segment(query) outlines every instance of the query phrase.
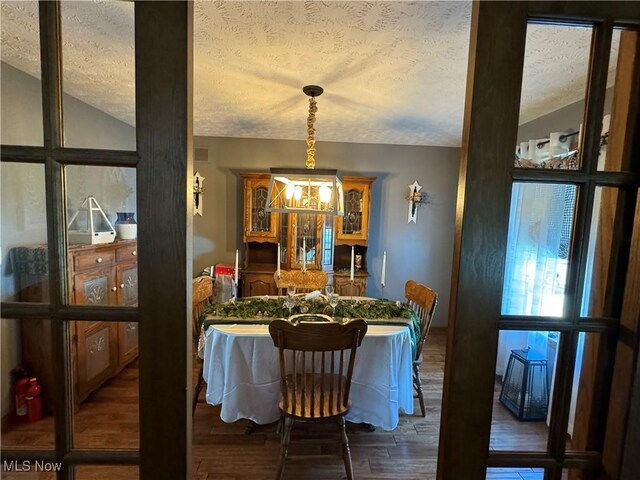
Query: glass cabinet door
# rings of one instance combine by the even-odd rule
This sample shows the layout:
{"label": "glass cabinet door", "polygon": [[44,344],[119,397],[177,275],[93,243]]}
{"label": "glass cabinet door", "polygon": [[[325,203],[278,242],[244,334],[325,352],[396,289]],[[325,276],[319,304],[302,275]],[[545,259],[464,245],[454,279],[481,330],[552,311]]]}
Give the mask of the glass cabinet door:
{"label": "glass cabinet door", "polygon": [[336,244],[350,244],[367,245],[368,241],[370,197],[370,191],[371,183],[376,179],[373,177],[344,177],[343,181],[344,191],[344,217],[336,217]]}
{"label": "glass cabinet door", "polygon": [[352,188],[344,192],[345,198],[345,215],[343,219],[342,232],[345,235],[359,235],[362,233],[363,221],[363,203],[364,193],[362,189]]}
{"label": "glass cabinet door", "polygon": [[293,268],[301,268],[306,261],[306,269],[321,269],[322,252],[322,233],[324,224],[322,216],[314,214],[289,214],[291,228],[290,263]]}
{"label": "glass cabinet door", "polygon": [[257,176],[250,178],[245,177],[244,235],[244,242],[277,242],[277,235],[278,213],[271,213],[266,210],[268,199],[269,176]]}

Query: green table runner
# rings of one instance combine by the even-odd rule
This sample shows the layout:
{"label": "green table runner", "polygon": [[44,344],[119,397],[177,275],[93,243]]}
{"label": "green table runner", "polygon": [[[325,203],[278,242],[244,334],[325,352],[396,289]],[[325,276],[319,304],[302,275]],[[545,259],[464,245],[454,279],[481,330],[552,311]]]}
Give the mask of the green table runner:
{"label": "green table runner", "polygon": [[[420,322],[418,317],[409,305],[399,302],[393,302],[378,300],[340,300],[334,311],[322,298],[308,300],[301,299],[295,307],[291,309],[291,314],[305,313],[310,314],[327,314],[339,320],[362,318],[370,325],[406,326],[410,330],[412,349],[414,355],[420,332]],[[199,319],[200,326],[205,332],[211,325],[240,324],[268,325],[271,320],[278,318],[287,318],[290,310],[284,306],[284,298],[270,298],[255,298],[241,299],[224,303],[215,303],[205,308]]]}

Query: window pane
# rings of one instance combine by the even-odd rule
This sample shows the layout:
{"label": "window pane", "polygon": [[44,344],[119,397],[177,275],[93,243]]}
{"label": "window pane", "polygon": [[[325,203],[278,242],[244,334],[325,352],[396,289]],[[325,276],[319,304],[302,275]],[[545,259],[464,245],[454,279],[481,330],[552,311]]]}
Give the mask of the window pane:
{"label": "window pane", "polygon": [[48,263],[46,227],[45,174],[44,165],[3,162],[0,167],[1,185],[1,219],[2,227],[0,231],[2,258],[2,301],[49,302]]}
{"label": "window pane", "polygon": [[69,252],[69,292],[71,304],[137,306],[137,261],[136,184],[135,169],[116,167],[66,166]]}
{"label": "window pane", "polygon": [[72,323],[75,330],[75,345],[72,375],[74,387],[74,447],[93,449],[139,449],[139,372],[137,359],[138,353],[138,324],[133,322],[98,322],[78,321]]}
{"label": "window pane", "polygon": [[134,46],[134,4],[130,2],[111,1],[93,2],[62,1],[63,75],[65,120],[64,129],[66,146],[123,150],[136,150],[135,127],[135,69]]}
{"label": "window pane", "polygon": [[1,383],[2,397],[1,401],[3,424],[1,439],[2,449],[53,449],[54,442],[53,397],[56,385],[53,379],[51,347],[51,323],[49,319],[27,320],[0,319],[1,334],[1,368],[2,372]]}
{"label": "window pane", "polygon": [[529,24],[527,29],[517,146],[515,166],[525,168],[550,168],[573,169],[579,168],[576,152],[579,131],[583,116],[592,29],[583,27],[573,27],[558,25],[543,25]]}
{"label": "window pane", "polygon": [[2,127],[0,131],[2,145],[20,145],[43,146],[43,129],[40,55],[38,2],[34,0],[16,1],[2,1],[1,3],[0,23],[2,32],[1,39],[1,98],[0,107]]}
{"label": "window pane", "polygon": [[576,189],[575,185],[528,183],[514,183],[512,193],[502,304],[502,313],[506,315],[549,316],[562,316],[565,295],[568,255],[572,236]]}
{"label": "window pane", "polygon": [[546,451],[549,431],[550,407],[551,393],[556,362],[559,333],[542,331],[504,331],[500,331],[496,368],[496,377],[490,443],[490,450],[513,450]]}

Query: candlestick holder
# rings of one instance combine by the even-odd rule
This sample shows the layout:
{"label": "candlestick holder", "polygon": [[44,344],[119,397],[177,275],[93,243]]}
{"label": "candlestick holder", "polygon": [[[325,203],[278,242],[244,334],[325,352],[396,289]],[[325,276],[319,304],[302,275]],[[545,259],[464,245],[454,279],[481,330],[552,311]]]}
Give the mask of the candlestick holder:
{"label": "candlestick holder", "polygon": [[238,297],[238,284],[236,280],[234,279],[232,279],[232,297],[235,299],[239,298]]}
{"label": "candlestick holder", "polygon": [[350,279],[350,301],[353,301],[353,296],[354,284],[354,280],[352,279]]}
{"label": "candlestick holder", "polygon": [[385,285],[383,284],[381,284],[381,300],[385,300],[384,295],[384,289]]}

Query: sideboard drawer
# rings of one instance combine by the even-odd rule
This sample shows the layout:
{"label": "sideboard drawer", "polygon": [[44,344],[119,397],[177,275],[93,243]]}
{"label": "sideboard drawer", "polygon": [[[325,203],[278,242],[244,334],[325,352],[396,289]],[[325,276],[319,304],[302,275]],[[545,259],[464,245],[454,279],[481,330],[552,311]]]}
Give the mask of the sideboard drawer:
{"label": "sideboard drawer", "polygon": [[116,262],[123,262],[129,260],[133,260],[137,259],[137,245],[130,245],[132,246],[121,247],[116,250]]}
{"label": "sideboard drawer", "polygon": [[74,267],[76,270],[99,266],[114,264],[115,259],[115,254],[113,250],[105,250],[99,251],[92,251],[74,254]]}

